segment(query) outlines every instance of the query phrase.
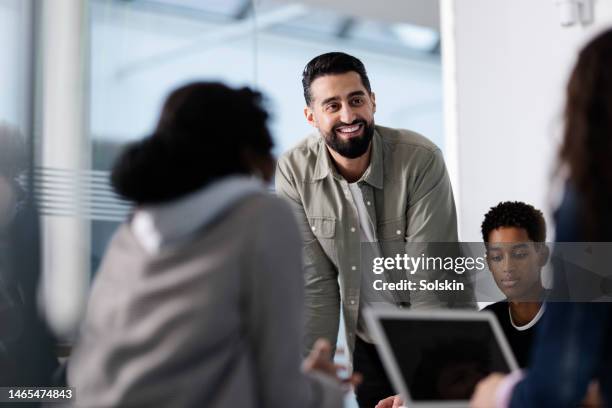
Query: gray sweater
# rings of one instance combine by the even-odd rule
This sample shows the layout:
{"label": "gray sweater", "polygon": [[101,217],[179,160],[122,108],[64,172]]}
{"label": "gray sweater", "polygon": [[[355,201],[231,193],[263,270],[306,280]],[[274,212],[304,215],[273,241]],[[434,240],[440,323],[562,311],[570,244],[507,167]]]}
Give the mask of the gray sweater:
{"label": "gray sweater", "polygon": [[127,223],[121,226],[112,240],[93,286],[82,331],[68,368],[68,381],[76,390],[77,405],[87,407],[110,406],[239,408],[308,407],[338,407],[342,405],[342,392],[331,378],[321,375],[306,375],[301,372],[301,343],[303,339],[303,279],[301,273],[301,240],[291,211],[281,200],[264,193],[256,193],[247,196],[232,204],[188,240],[155,253],[145,251]]}

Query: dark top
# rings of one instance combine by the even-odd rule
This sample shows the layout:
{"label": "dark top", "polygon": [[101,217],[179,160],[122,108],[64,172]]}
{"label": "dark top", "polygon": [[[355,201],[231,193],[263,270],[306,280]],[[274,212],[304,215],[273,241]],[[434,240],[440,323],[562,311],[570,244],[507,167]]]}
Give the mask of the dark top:
{"label": "dark top", "polygon": [[483,308],[494,313],[506,337],[518,363],[519,367],[523,368],[528,365],[530,351],[536,329],[537,323],[530,327],[524,330],[520,330],[514,327],[510,319],[509,306],[506,301],[501,301]]}

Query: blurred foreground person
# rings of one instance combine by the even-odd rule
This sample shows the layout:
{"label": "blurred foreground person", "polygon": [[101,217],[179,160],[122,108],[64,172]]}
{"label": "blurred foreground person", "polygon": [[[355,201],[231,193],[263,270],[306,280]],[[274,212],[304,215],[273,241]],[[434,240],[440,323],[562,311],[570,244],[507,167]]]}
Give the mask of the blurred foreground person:
{"label": "blurred foreground person", "polygon": [[341,407],[343,391],[331,358],[331,346],[322,340],[305,362],[301,362],[303,291],[300,236],[290,208],[266,191],[263,181],[268,182],[274,170],[273,143],[266,126],[267,114],[261,106],[261,95],[246,88],[234,90],[217,83],[193,83],[175,90],[166,101],[154,134],[128,147],[113,168],[112,183],[119,195],[136,203],[134,215],[117,230],[95,280],[80,337],[68,368],[69,385],[76,387],[77,405],[87,407],[262,407]]}
{"label": "blurred foreground person", "polygon": [[[550,302],[540,324],[527,374],[515,373],[508,376],[494,374],[481,381],[471,401],[474,408],[504,407],[549,407],[560,408],[582,406],[612,406],[612,302]],[[568,84],[565,114],[565,132],[560,154],[560,163],[569,173],[564,199],[556,214],[556,242],[612,242],[612,167],[610,161],[612,152],[612,30],[608,30],[596,37],[581,52]],[[560,272],[556,268],[553,295],[559,285]],[[598,382],[602,400],[596,392]]]}
{"label": "blurred foreground person", "polygon": [[37,292],[39,280],[39,254],[38,250],[39,234],[37,213],[20,182],[20,177],[25,173],[27,165],[25,140],[15,128],[6,124],[0,124],[0,386],[5,387],[62,385],[53,383],[53,376],[58,367],[58,361],[54,353],[54,339],[40,316],[37,305]]}

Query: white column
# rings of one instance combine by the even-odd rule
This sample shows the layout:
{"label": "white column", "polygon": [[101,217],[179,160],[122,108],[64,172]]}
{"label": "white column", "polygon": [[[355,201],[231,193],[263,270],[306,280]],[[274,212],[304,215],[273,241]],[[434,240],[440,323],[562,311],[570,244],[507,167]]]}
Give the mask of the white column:
{"label": "white column", "polygon": [[[57,168],[69,170],[77,177],[82,171],[90,168],[90,156],[91,152],[88,133],[87,72],[89,30],[87,12],[89,3],[84,0],[46,0],[42,2],[40,50],[41,54],[40,77],[41,82],[40,117],[41,122],[40,155],[40,165],[46,168]],[[90,221],[75,216],[45,216],[41,219],[43,295],[44,307],[51,326],[59,335],[67,335],[73,331],[84,310],[90,267]]]}
{"label": "white column", "polygon": [[[445,160],[453,189],[456,207],[458,215],[462,213],[461,208],[462,203],[461,196],[461,187],[459,174],[460,168],[458,160],[459,160],[458,122],[457,111],[457,94],[456,51],[454,17],[454,0],[440,0],[440,34],[442,39],[441,46],[442,62],[443,98],[445,154]],[[462,235],[462,224],[458,221],[458,230],[460,239]]]}

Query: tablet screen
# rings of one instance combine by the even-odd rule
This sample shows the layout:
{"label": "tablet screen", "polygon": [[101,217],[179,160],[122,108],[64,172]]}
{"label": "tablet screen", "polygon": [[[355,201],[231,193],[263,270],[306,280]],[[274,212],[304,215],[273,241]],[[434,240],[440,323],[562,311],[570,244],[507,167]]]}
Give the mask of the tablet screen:
{"label": "tablet screen", "polygon": [[381,318],[380,323],[390,346],[390,350],[398,365],[400,373],[413,401],[418,402],[449,400],[469,400],[478,381],[493,372],[510,372],[511,370],[496,339],[489,321],[485,320],[472,321],[444,319],[415,319]]}

